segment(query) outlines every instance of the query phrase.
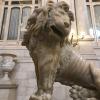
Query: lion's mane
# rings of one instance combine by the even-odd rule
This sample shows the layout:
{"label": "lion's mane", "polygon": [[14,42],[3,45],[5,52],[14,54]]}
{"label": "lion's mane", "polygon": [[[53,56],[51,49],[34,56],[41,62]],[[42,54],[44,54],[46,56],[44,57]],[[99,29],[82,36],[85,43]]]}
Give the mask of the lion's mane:
{"label": "lion's mane", "polygon": [[[24,37],[22,44],[22,45],[26,45],[28,47],[30,40],[31,37],[37,37],[39,41],[40,40],[45,42],[49,41],[48,42],[52,41],[56,42],[60,41],[60,42],[64,41],[64,40],[67,36],[67,39],[70,32],[70,29],[68,30],[64,29],[67,27],[69,27],[70,28],[71,24],[71,21],[75,20],[74,19],[72,12],[69,9],[69,5],[64,2],[60,2],[56,4],[50,1],[49,1],[47,6],[46,7],[38,8],[35,9],[32,14],[29,18],[27,22],[27,26],[26,27],[27,31],[25,32]],[[66,23],[62,24],[62,21],[65,21],[63,20],[60,20],[62,16],[63,19],[63,15],[68,17],[65,18],[69,18],[70,22],[70,23]],[[56,19],[58,18],[55,16],[60,16],[60,18]],[[64,28],[64,25],[66,25],[65,26]]]}

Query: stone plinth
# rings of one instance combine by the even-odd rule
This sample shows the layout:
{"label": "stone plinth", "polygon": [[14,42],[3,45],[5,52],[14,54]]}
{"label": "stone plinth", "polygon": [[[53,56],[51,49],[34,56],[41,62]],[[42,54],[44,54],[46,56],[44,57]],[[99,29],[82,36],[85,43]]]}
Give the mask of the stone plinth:
{"label": "stone plinth", "polygon": [[16,92],[17,86],[15,82],[10,79],[9,74],[13,69],[15,65],[15,63],[14,59],[16,56],[12,54],[3,53],[1,54],[0,55],[0,70],[3,74],[3,77],[0,78],[0,100],[16,100]]}
{"label": "stone plinth", "polygon": [[17,85],[15,84],[0,84],[0,100],[16,100],[16,93]]}

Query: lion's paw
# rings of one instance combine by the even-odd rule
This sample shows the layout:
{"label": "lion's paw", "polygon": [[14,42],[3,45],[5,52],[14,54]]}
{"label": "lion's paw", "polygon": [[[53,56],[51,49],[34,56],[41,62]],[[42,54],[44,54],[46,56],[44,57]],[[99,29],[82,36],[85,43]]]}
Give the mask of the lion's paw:
{"label": "lion's paw", "polygon": [[39,96],[33,95],[31,96],[30,96],[29,100],[41,100]]}
{"label": "lion's paw", "polygon": [[46,93],[45,93],[41,95],[37,95],[33,94],[31,97],[30,95],[30,99],[28,100],[51,100],[51,95]]}

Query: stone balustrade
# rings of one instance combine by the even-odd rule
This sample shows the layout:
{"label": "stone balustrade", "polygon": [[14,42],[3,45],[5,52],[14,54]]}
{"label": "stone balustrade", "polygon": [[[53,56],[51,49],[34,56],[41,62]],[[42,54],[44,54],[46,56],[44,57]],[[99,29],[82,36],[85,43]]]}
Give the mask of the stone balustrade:
{"label": "stone balustrade", "polygon": [[12,54],[8,54],[4,53],[6,54],[0,54],[0,70],[2,78],[1,76],[0,81],[0,100],[16,100],[16,92],[17,84],[13,81],[10,79],[9,74],[13,69],[15,65],[15,63],[14,59],[16,56]]}

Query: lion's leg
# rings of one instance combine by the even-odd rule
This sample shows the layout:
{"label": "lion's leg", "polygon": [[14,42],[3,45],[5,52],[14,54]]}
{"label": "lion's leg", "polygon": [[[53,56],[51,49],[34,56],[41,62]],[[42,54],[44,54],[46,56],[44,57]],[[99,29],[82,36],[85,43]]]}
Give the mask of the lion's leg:
{"label": "lion's leg", "polygon": [[33,59],[35,66],[35,70],[37,81],[38,90],[38,94],[40,94],[44,91],[42,91],[39,86],[40,81],[39,83],[39,78],[38,65],[38,60],[36,56],[36,54],[34,59],[33,57]]}
{"label": "lion's leg", "polygon": [[39,81],[40,79],[39,83],[40,81],[39,86],[45,93],[53,94],[52,93],[54,80],[55,80],[56,73],[57,69],[57,65],[58,59],[57,55],[50,54],[50,55],[47,54],[44,59],[45,60],[41,60],[44,58],[40,59],[40,63],[39,61],[38,66],[39,70],[38,68],[39,72]]}
{"label": "lion's leg", "polygon": [[100,93],[100,68],[95,67],[92,65],[90,65],[92,75],[93,75],[94,82],[96,86],[96,87]]}
{"label": "lion's leg", "polygon": [[35,67],[35,71],[37,80],[37,84],[38,88],[37,92],[31,96],[29,100],[41,100],[41,98],[36,94],[39,93],[37,94],[42,94],[43,92],[39,87],[39,78],[38,65],[38,61],[37,54],[31,54],[34,55],[32,58],[34,62]]}
{"label": "lion's leg", "polygon": [[51,100],[51,97],[53,89],[53,82],[54,84],[57,69],[58,57],[57,55],[52,54],[48,54],[44,56],[40,56],[38,59],[38,70],[36,67],[36,73],[39,73],[37,74],[38,76],[37,80],[38,82],[37,86],[38,84],[38,92],[37,90],[36,95],[31,96],[30,99],[31,100]]}

